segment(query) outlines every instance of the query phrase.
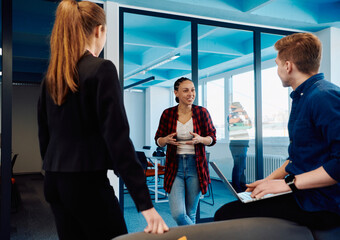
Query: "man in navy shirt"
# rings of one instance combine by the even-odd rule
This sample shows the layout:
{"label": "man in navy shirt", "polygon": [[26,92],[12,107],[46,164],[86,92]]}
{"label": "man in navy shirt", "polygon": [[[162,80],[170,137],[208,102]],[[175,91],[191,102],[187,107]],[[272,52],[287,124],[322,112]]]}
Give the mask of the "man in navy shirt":
{"label": "man in navy shirt", "polygon": [[288,159],[283,165],[266,178],[247,185],[247,190],[252,192],[251,197],[258,198],[270,193],[279,193],[291,190],[293,193],[246,204],[242,204],[239,200],[225,205],[218,210],[215,215],[215,221],[247,217],[275,217],[290,220],[314,228],[327,228],[340,226],[340,99],[340,88],[325,80],[323,73],[318,73],[321,59],[321,42],[315,35],[308,33],[297,33],[285,37],[276,42],[275,47],[278,52],[276,60],[278,74],[284,87],[292,87],[291,97],[293,101],[288,126],[290,142]]}

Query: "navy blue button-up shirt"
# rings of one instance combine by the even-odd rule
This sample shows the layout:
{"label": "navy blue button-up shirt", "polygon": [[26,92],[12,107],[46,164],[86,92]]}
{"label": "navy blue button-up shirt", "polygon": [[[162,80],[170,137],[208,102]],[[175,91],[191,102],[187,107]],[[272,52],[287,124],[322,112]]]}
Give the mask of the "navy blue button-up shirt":
{"label": "navy blue button-up shirt", "polygon": [[295,195],[297,201],[302,208],[307,211],[320,211],[325,210],[334,212],[340,215],[340,116],[340,88],[324,79],[324,75],[320,73],[313,76],[300,85],[296,90],[291,93],[291,98],[293,99],[291,112],[288,127],[290,140],[289,151],[289,163],[286,167],[286,172],[294,174],[299,174],[311,171],[323,166],[326,172],[339,183],[326,187],[298,191]]}

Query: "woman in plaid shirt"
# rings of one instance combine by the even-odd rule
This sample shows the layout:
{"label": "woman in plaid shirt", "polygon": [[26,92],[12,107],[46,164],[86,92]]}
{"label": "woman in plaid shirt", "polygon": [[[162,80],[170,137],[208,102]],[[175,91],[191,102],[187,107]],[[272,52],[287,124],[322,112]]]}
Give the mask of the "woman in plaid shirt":
{"label": "woman in plaid shirt", "polygon": [[205,146],[213,146],[216,142],[216,130],[207,109],[193,104],[196,94],[194,84],[190,79],[182,77],[175,82],[174,87],[174,91],[178,105],[167,109],[162,114],[158,129],[156,133],[155,140],[157,145],[163,147],[167,144],[166,165],[166,170],[164,182],[164,188],[169,194],[169,202],[172,215],[178,225],[187,225],[194,224],[196,220],[196,212],[200,195],[206,193],[210,179],[208,165],[205,150]]}

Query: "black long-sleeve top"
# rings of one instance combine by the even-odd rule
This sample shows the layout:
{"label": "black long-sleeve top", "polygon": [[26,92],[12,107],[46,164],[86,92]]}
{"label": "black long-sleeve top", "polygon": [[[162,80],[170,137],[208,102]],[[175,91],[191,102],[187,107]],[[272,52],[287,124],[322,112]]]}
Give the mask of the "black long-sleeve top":
{"label": "black long-sleeve top", "polygon": [[146,184],[143,170],[136,156],[134,148],[129,136],[129,127],[122,99],[122,93],[119,82],[116,68],[111,61],[95,57],[87,52],[78,62],[79,85],[77,93],[69,92],[64,103],[60,107],[54,103],[47,91],[45,81],[42,84],[40,97],[38,103],[38,115],[39,141],[44,170],[54,172],[85,172],[105,170],[111,169],[122,177],[134,200],[138,210],[142,211],[153,207]]}

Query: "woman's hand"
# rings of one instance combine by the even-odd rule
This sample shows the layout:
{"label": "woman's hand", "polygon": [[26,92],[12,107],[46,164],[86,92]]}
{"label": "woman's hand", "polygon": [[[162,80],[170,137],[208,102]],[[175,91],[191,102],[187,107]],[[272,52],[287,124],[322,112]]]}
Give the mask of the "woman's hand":
{"label": "woman's hand", "polygon": [[186,144],[191,145],[193,145],[201,143],[205,145],[207,145],[211,144],[212,140],[213,139],[209,136],[205,137],[203,137],[196,133],[190,132],[189,133],[194,137],[191,140],[186,142]]}
{"label": "woman's hand", "polygon": [[286,184],[284,179],[275,179],[271,180],[267,179],[262,179],[250,184],[245,185],[248,187],[246,191],[248,192],[252,192],[250,197],[256,198],[260,198],[267,194],[272,194],[286,192],[291,190],[287,184]]}
{"label": "woman's hand", "polygon": [[156,208],[152,208],[141,212],[147,222],[147,226],[144,230],[144,232],[149,233],[154,233],[161,234],[165,232],[169,231],[169,227],[166,224],[162,218],[155,209]]}
{"label": "woman's hand", "polygon": [[190,141],[186,141],[186,144],[191,145],[193,145],[201,143],[202,139],[202,137],[196,133],[189,132],[193,137]]}
{"label": "woman's hand", "polygon": [[167,144],[175,145],[177,146],[181,144],[177,142],[176,138],[174,138],[177,133],[175,132],[170,134],[165,137],[160,137],[158,141],[158,144],[162,147],[163,147]]}

